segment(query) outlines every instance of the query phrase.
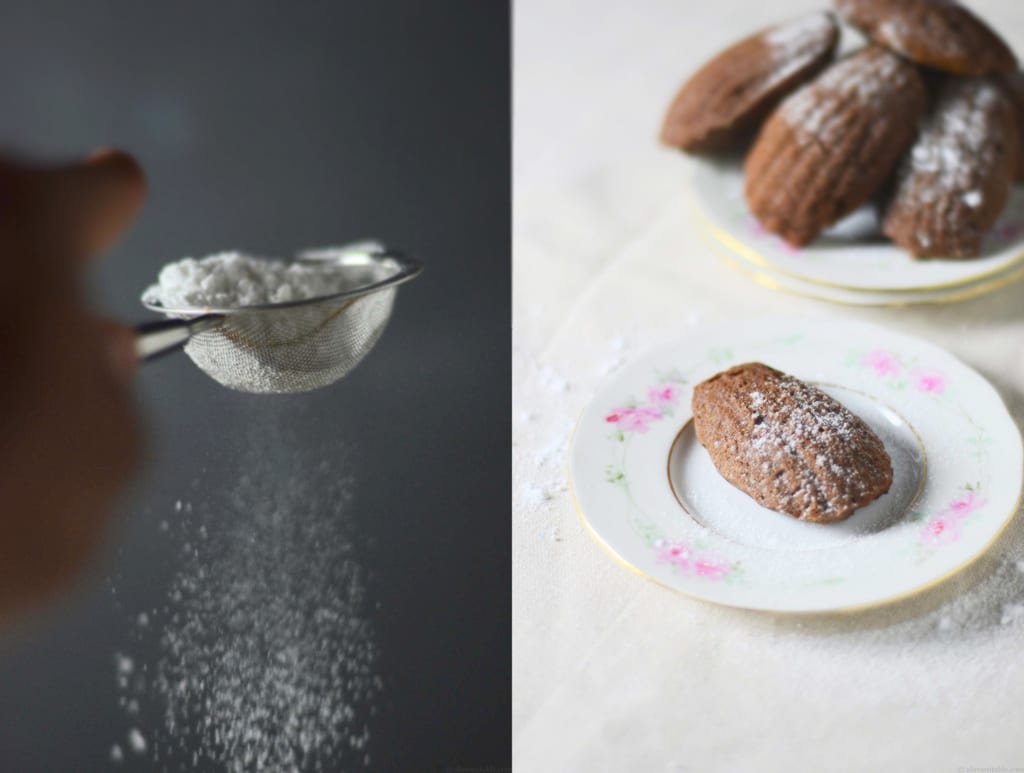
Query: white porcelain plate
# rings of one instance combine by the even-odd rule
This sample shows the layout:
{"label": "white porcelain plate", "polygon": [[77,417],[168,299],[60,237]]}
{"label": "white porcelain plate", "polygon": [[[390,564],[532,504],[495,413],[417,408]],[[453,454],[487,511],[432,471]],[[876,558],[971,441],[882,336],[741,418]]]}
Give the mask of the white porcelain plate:
{"label": "white porcelain plate", "polygon": [[[583,520],[606,548],[640,574],[691,596],[726,605],[765,610],[805,612],[854,608],[890,601],[932,585],[967,565],[987,548],[1014,515],[1020,500],[1024,459],[1020,434],[994,388],[980,375],[937,346],[873,326],[842,320],[770,318],[722,325],[692,335],[639,358],[610,381],[594,399],[577,424],[570,456],[570,481]],[[717,372],[747,361],[759,361],[816,384],[865,420],[884,441],[895,468],[891,491],[839,524],[807,524],[764,508],[723,480],[693,434],[690,405],[693,386]]]}
{"label": "white porcelain plate", "polygon": [[712,235],[731,252],[751,263],[804,282],[830,287],[877,292],[934,291],[963,285],[1005,273],[1011,267],[1024,264],[1024,188],[1016,186],[1000,219],[990,232],[981,257],[970,260],[916,260],[882,237],[873,208],[865,206],[835,226],[806,248],[796,250],[762,228],[748,210],[743,195],[744,178],[740,158],[716,159],[693,163],[692,186],[696,205]]}

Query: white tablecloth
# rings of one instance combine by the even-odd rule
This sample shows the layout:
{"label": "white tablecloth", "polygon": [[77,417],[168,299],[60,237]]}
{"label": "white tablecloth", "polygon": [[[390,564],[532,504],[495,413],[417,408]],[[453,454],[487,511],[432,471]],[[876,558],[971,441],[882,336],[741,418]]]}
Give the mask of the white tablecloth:
{"label": "white tablecloth", "polygon": [[[793,617],[720,608],[685,598],[628,572],[591,539],[578,519],[566,487],[565,463],[569,432],[599,383],[637,353],[690,328],[728,318],[784,313],[857,317],[932,340],[974,366],[998,387],[1019,426],[1024,418],[1024,283],[965,303],[917,308],[860,310],[770,292],[719,265],[695,234],[686,216],[686,162],[655,143],[664,107],[686,75],[724,45],[765,24],[823,6],[823,2],[637,0],[622,3],[573,0],[518,0],[515,5],[513,540],[514,572],[513,745],[517,771],[945,770],[1024,765],[1024,519],[1018,518],[985,556],[952,580],[907,601],[869,612]],[[990,0],[970,4],[1024,52],[1024,1]]]}

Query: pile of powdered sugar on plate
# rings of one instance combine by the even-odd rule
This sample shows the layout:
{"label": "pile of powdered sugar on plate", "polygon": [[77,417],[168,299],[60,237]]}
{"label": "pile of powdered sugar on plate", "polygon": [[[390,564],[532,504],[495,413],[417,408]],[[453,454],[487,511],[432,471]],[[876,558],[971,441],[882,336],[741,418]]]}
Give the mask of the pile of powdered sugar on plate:
{"label": "pile of powdered sugar on plate", "polygon": [[200,259],[189,257],[165,265],[160,272],[157,283],[149,287],[142,296],[143,302],[157,304],[167,308],[231,308],[303,300],[330,295],[345,290],[349,279],[335,266],[264,259],[233,251],[219,253]]}
{"label": "pile of powdered sugar on plate", "polygon": [[109,751],[111,762],[145,753],[164,770],[190,770],[210,764],[225,770],[330,771],[370,766],[370,727],[382,681],[376,673],[377,648],[372,627],[365,614],[365,577],[356,556],[350,516],[352,481],[323,460],[338,454],[316,455],[275,438],[261,437],[248,444],[253,450],[242,455],[238,479],[223,487],[222,500],[171,506],[159,530],[181,541],[180,569],[168,587],[166,608],[146,624],[159,656],[152,664],[118,653],[115,665],[122,706],[134,728]]}

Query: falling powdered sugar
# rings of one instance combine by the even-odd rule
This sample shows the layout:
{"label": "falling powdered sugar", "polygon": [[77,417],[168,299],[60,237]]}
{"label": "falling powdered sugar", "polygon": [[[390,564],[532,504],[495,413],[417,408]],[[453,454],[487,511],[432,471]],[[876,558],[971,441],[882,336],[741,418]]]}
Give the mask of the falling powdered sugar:
{"label": "falling powdered sugar", "polygon": [[129,731],[128,738],[129,747],[137,754],[141,754],[145,753],[147,746],[146,740],[139,730],[134,728]]}
{"label": "falling powdered sugar", "polygon": [[[138,754],[148,752],[168,770],[190,770],[208,763],[230,771],[268,770],[324,772],[370,766],[370,723],[382,682],[375,672],[377,650],[371,625],[365,616],[365,577],[356,557],[350,516],[352,481],[322,459],[339,457],[337,452],[314,454],[278,437],[252,437],[236,483],[223,487],[222,499],[197,503],[194,515],[176,514],[182,566],[168,588],[166,614],[156,619],[159,657],[148,680],[119,681],[125,713],[139,715],[139,701],[157,706],[140,714],[158,721],[148,732],[151,743],[136,729],[128,734],[128,747]],[[117,654],[114,665],[119,676],[139,675],[139,659]]]}
{"label": "falling powdered sugar", "polygon": [[254,470],[242,478],[232,498],[235,512],[246,514],[237,527],[211,536],[208,547],[187,567],[171,591],[180,594],[182,611],[164,633],[158,683],[167,698],[166,727],[173,734],[180,730],[198,733],[203,754],[229,763],[229,769],[335,770],[339,759],[349,757],[368,765],[369,727],[365,713],[380,685],[373,671],[375,650],[369,625],[360,615],[364,594],[363,574],[352,555],[352,544],[344,528],[351,480],[336,480],[330,469],[320,468],[315,481],[300,469],[308,459],[278,469],[271,479]]}

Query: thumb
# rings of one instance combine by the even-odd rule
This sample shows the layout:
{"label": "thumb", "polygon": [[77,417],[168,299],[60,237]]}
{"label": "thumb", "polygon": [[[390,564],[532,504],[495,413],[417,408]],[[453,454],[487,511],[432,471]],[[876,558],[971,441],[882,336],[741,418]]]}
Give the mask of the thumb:
{"label": "thumb", "polygon": [[64,165],[22,169],[26,201],[23,211],[33,236],[46,246],[48,252],[80,260],[107,249],[134,218],[145,197],[146,185],[142,169],[132,156],[118,150],[100,150],[80,162]]}
{"label": "thumb", "polygon": [[99,319],[101,344],[104,348],[108,368],[116,381],[123,384],[129,384],[133,379],[138,367],[138,359],[136,351],[136,332],[131,328],[110,320]]}

